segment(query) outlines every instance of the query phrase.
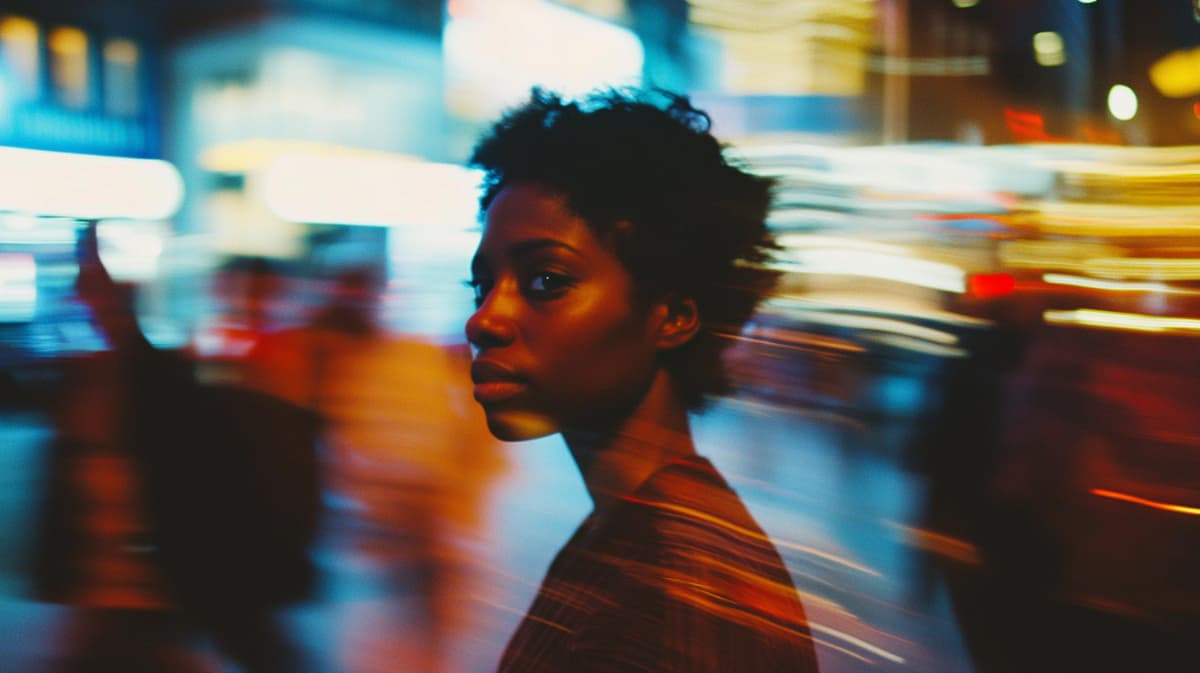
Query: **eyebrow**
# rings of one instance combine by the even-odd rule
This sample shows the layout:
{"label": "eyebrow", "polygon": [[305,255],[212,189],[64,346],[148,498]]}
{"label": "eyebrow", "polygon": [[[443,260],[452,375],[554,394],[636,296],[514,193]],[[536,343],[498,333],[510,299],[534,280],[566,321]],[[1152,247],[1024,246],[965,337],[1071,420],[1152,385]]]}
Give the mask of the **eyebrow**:
{"label": "eyebrow", "polygon": [[578,250],[572,246],[559,240],[550,238],[536,238],[518,242],[510,247],[508,253],[515,257],[526,255],[538,250],[546,248],[561,248],[577,255],[580,254]]}
{"label": "eyebrow", "polygon": [[[515,258],[526,256],[540,250],[550,248],[559,248],[580,256],[579,250],[564,242],[551,238],[536,238],[521,241],[514,244],[508,248],[507,254]],[[471,268],[473,273],[477,273],[486,267],[486,259],[477,253],[471,260]]]}

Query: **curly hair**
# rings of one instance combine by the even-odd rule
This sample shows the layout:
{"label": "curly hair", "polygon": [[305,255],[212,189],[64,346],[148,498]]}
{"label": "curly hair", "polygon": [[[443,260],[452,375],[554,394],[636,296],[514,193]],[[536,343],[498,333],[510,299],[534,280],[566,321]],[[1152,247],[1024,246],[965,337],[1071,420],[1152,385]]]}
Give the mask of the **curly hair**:
{"label": "curly hair", "polygon": [[484,213],[499,193],[511,183],[533,183],[563,195],[569,207],[603,239],[613,241],[617,256],[633,277],[641,301],[674,292],[695,300],[701,320],[701,331],[685,345],[661,355],[688,409],[701,410],[709,396],[727,393],[731,386],[720,355],[774,286],[778,275],[762,266],[776,245],[765,224],[775,181],[743,171],[725,157],[722,146],[710,132],[710,119],[685,97],[663,91],[607,90],[573,101],[535,87],[528,101],[504,115],[477,144],[469,163],[485,170],[481,208]]}

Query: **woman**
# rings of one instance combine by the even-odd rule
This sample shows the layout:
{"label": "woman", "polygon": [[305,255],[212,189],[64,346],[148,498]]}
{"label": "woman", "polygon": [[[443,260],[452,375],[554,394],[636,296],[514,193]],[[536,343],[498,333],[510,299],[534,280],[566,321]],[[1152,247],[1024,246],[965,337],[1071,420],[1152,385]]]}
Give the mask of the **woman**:
{"label": "woman", "polygon": [[816,671],[816,661],[803,610],[782,559],[732,490],[693,445],[687,414],[728,387],[719,358],[727,335],[737,332],[775,282],[774,274],[757,267],[774,243],[765,226],[772,182],[730,166],[708,128],[708,118],[682,98],[669,96],[664,108],[645,96],[610,92],[573,103],[536,89],[531,100],[499,121],[475,149],[472,162],[486,172],[481,206],[487,222],[471,268],[477,308],[465,327],[475,353],[471,371],[475,395],[495,436],[513,442],[561,432],[582,476],[595,507],[551,565],[539,593],[503,656],[500,671]]}

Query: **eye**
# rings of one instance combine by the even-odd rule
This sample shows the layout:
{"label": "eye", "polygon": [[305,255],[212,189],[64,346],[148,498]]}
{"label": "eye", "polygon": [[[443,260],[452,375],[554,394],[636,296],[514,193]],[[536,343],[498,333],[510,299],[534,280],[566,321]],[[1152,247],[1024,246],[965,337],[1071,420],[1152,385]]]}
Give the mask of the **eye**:
{"label": "eye", "polygon": [[542,295],[553,295],[565,289],[571,284],[571,280],[567,276],[553,272],[541,272],[531,277],[528,281],[526,285],[527,290],[535,296]]}

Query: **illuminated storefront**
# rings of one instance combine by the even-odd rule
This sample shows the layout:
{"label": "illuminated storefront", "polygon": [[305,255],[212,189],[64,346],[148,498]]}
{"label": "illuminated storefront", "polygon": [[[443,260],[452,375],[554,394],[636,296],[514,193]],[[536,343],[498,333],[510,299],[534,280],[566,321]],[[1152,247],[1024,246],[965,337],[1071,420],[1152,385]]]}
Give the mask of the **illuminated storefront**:
{"label": "illuminated storefront", "polygon": [[68,335],[70,322],[84,323],[70,300],[75,269],[74,246],[76,229],[82,220],[101,220],[102,253],[116,278],[145,284],[141,305],[151,314],[162,308],[156,300],[160,255],[169,230],[167,220],[177,211],[182,195],[182,185],[176,169],[160,159],[162,128],[159,116],[158,47],[154,23],[129,11],[133,3],[112,0],[87,6],[68,3],[8,3],[9,11],[0,11],[0,173],[5,177],[0,183],[0,347],[17,365],[31,354],[48,355],[82,345]]}

